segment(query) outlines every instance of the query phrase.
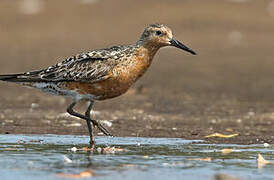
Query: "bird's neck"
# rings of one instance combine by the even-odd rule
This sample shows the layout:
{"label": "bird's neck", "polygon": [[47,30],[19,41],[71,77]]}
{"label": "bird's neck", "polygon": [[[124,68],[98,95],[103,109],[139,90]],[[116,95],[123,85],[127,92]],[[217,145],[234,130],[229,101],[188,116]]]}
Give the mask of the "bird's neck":
{"label": "bird's neck", "polygon": [[141,44],[137,44],[138,48],[138,55],[145,58],[146,59],[151,63],[151,60],[152,62],[154,56],[160,48],[160,46],[155,46],[155,44],[151,43],[143,43]]}

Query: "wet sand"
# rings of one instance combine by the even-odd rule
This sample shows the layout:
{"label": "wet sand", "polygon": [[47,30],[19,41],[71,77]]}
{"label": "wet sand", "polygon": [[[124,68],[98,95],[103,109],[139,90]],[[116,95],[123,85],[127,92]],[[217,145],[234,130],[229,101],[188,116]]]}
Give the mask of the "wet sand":
{"label": "wet sand", "polygon": [[[99,120],[105,120],[110,127],[107,128],[116,136],[169,137],[181,137],[187,139],[203,139],[206,135],[217,132],[225,134],[240,133],[235,137],[227,139],[220,138],[207,139],[211,143],[234,143],[243,144],[274,143],[274,103],[273,68],[274,64],[273,17],[270,1],[249,1],[242,3],[237,3],[230,1],[181,1],[159,1],[156,5],[154,1],[142,1],[134,2],[120,1],[116,2],[108,1],[99,1],[87,4],[80,1],[48,1],[43,3],[39,11],[33,14],[24,14],[20,2],[4,1],[0,7],[0,51],[1,55],[0,64],[0,74],[20,72],[47,67],[71,55],[90,50],[120,44],[129,44],[135,42],[147,24],[158,22],[165,23],[173,29],[176,38],[198,52],[198,56],[193,56],[174,48],[164,48],[159,51],[150,69],[127,94],[118,98],[96,103],[94,117]],[[45,134],[68,134],[87,135],[86,122],[70,117],[64,112],[71,100],[44,94],[39,91],[1,82],[0,87],[0,133]],[[86,104],[82,103],[78,108],[83,111]],[[60,8],[65,3],[67,8]],[[139,12],[138,20],[134,20]]]}

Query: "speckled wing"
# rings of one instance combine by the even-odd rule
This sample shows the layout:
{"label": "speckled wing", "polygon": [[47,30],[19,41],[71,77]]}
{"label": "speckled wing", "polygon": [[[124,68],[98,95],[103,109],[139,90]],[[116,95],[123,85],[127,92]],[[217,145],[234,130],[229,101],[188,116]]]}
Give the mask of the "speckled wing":
{"label": "speckled wing", "polygon": [[17,74],[4,75],[0,75],[0,80],[15,82],[62,82],[66,81],[87,82],[92,83],[104,80],[109,78],[109,74],[118,63],[130,55],[134,55],[135,51],[134,46],[113,46],[113,47],[105,49],[96,50],[70,57],[59,63],[53,66],[51,66],[45,69],[23,73]]}
{"label": "speckled wing", "polygon": [[39,78],[43,81],[59,82],[64,81],[90,82],[97,82],[108,78],[108,74],[111,70],[116,64],[115,60],[111,56],[104,53],[102,55],[102,51],[93,51],[91,52],[71,57],[62,62],[50,67],[39,73]]}
{"label": "speckled wing", "polygon": [[100,81],[108,78],[108,74],[117,63],[117,62],[113,56],[111,49],[103,49],[101,50],[97,50],[85,53],[70,57],[59,63],[53,66],[51,66],[46,69],[18,74],[3,75],[0,78],[0,80],[3,80],[15,82],[62,82],[66,81],[89,82],[91,83]]}

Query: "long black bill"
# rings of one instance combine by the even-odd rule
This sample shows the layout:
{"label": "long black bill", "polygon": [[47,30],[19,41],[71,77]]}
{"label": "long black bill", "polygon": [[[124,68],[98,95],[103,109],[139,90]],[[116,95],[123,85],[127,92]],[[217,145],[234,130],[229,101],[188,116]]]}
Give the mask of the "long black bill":
{"label": "long black bill", "polygon": [[195,52],[191,49],[186,46],[180,42],[173,38],[170,40],[171,45],[178,48],[182,49],[194,55],[196,55],[196,52]]}

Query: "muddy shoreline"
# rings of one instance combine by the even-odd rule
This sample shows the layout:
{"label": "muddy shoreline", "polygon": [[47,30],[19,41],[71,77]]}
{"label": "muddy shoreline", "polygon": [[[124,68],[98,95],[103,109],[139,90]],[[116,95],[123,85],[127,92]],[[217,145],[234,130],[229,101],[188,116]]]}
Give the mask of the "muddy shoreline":
{"label": "muddy shoreline", "polygon": [[[254,103],[252,107],[247,106],[251,104],[223,97],[208,104],[208,99],[201,97],[199,98],[188,95],[164,98],[156,95],[149,90],[145,93],[141,94],[134,88],[125,95],[119,98],[96,103],[94,108],[93,117],[101,122],[115,136],[152,137],[180,138],[189,139],[199,139],[206,140],[206,143],[254,144],[274,143],[274,114],[272,111],[274,104],[268,104]],[[12,91],[7,92],[7,99],[3,99],[0,107],[1,111],[1,120],[0,133],[19,134],[64,134],[87,135],[88,133],[85,120],[70,117],[65,111],[66,107],[71,101],[64,98],[50,96],[36,90],[21,88],[22,94],[16,99],[9,99],[12,95]],[[231,134],[240,134],[231,138],[204,138],[208,135],[216,132],[228,135]],[[86,108],[86,103],[82,102],[76,109],[81,112]],[[10,89],[17,91],[17,85],[8,85]],[[102,135],[97,129],[96,130],[96,135]],[[170,109],[168,106],[175,107]],[[165,104],[168,105],[165,109]]]}

